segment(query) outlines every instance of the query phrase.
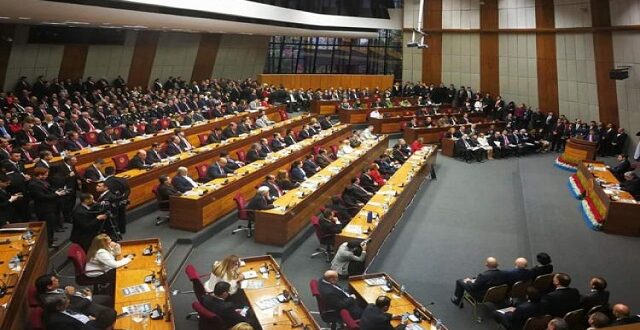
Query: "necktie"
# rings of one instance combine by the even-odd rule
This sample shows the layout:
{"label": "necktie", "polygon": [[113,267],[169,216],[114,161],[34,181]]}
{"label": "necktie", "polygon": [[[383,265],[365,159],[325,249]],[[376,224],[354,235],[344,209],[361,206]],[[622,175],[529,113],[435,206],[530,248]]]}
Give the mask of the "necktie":
{"label": "necktie", "polygon": [[32,157],[31,157],[30,153],[25,150],[24,152],[23,152],[25,156],[28,159],[26,160],[32,161]]}
{"label": "necktie", "polygon": [[77,140],[75,142],[77,146],[81,149],[83,148],[82,144]]}

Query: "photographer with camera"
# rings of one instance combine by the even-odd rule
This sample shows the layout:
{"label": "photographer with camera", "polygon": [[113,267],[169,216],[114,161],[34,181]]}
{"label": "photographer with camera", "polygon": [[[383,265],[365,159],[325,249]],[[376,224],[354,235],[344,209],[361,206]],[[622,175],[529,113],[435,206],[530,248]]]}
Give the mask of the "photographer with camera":
{"label": "photographer with camera", "polygon": [[121,198],[111,191],[107,185],[103,181],[96,184],[96,191],[99,195],[96,202],[110,218],[104,221],[102,232],[106,233],[114,240],[118,241],[122,239],[122,237],[118,227],[118,213],[120,209]]}
{"label": "photographer with camera", "polygon": [[128,199],[131,191],[130,187],[126,179],[115,176],[115,167],[110,166],[105,169],[105,178],[104,182],[106,186],[116,197],[117,203],[117,212],[114,208],[113,214],[115,215],[114,220],[118,227],[118,231],[122,234],[126,234],[126,210],[129,203]]}
{"label": "photographer with camera", "polygon": [[80,197],[81,203],[72,211],[73,226],[70,238],[70,241],[79,245],[86,251],[88,250],[93,239],[97,235],[101,232],[104,226],[104,221],[109,219],[109,217],[102,206],[95,203],[93,196],[90,194],[83,193]]}

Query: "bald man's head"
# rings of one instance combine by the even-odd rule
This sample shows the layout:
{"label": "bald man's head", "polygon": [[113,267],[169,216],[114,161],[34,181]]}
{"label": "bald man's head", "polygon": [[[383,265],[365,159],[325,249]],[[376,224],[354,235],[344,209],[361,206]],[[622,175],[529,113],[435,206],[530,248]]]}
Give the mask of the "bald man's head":
{"label": "bald man's head", "polygon": [[628,317],[630,314],[630,309],[627,305],[621,304],[615,304],[612,310],[614,315],[617,319],[619,318]]}
{"label": "bald man's head", "polygon": [[335,283],[334,284],[338,282],[338,273],[334,270],[328,270],[324,272],[323,278],[324,280],[331,283]]}
{"label": "bald man's head", "polygon": [[528,262],[526,258],[520,257],[515,260],[515,264],[516,268],[521,269],[526,269],[528,265]]}
{"label": "bald man's head", "polygon": [[490,269],[494,269],[498,267],[498,262],[496,258],[492,257],[488,257],[486,260],[486,266]]}

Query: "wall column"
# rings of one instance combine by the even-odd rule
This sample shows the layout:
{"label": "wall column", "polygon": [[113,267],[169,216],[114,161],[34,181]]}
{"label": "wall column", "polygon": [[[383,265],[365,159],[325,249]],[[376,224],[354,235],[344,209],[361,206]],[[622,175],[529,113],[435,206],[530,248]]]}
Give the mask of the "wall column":
{"label": "wall column", "polygon": [[425,39],[425,43],[429,46],[422,53],[422,81],[429,84],[438,84],[442,83],[442,31],[442,0],[430,0],[425,1],[424,20],[424,29],[432,31],[438,30],[438,32],[429,32],[429,35]]}
{"label": "wall column", "polygon": [[499,69],[499,53],[498,18],[498,7],[497,0],[486,0],[480,7],[480,90],[484,93],[489,93],[495,96],[500,94]]}
{"label": "wall column", "polygon": [[201,37],[193,69],[191,80],[199,81],[211,78],[217,55],[220,44],[221,36],[218,34],[202,34]]}
{"label": "wall column", "polygon": [[[553,112],[558,114],[559,110],[558,83],[557,63],[556,52],[556,42],[555,33],[551,32],[536,32],[537,63],[538,89],[539,108],[544,112]],[[535,5],[536,27],[539,29],[543,28],[555,29],[555,9],[553,0],[536,0]]]}
{"label": "wall column", "polygon": [[[596,77],[599,106],[599,118],[602,123],[611,123],[617,126],[619,125],[618,104],[617,98],[616,81],[609,78],[609,71],[615,68],[612,35],[612,31],[601,31],[595,30],[593,34],[594,57],[596,69]],[[592,24],[594,28],[605,27],[611,27],[609,0],[591,0]]]}
{"label": "wall column", "polygon": [[139,31],[136,37],[136,41],[134,49],[128,78],[127,82],[130,87],[140,86],[144,89],[148,87],[150,76],[154,61],[156,51],[160,34],[160,32],[154,31]]}
{"label": "wall column", "polygon": [[58,75],[59,80],[68,79],[76,80],[83,77],[88,51],[88,45],[84,44],[66,44],[64,47],[63,54]]}

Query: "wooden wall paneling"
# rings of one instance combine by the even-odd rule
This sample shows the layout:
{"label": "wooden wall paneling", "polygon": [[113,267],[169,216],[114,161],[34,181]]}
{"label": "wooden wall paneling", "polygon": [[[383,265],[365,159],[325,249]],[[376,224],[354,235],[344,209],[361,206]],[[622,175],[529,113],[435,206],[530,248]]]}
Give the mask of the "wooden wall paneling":
{"label": "wooden wall paneling", "polygon": [[220,34],[201,34],[200,41],[192,73],[191,80],[200,81],[211,78],[220,44],[221,36]]}
{"label": "wooden wall paneling", "polygon": [[361,76],[353,75],[350,78],[350,82],[349,84],[350,88],[360,88],[361,84]]}
{"label": "wooden wall paneling", "polygon": [[500,95],[499,70],[499,38],[498,33],[492,32],[485,32],[498,29],[499,20],[498,11],[498,5],[497,0],[485,0],[480,10],[480,91],[494,95]]}
{"label": "wooden wall paneling", "polygon": [[60,79],[77,79],[83,77],[88,51],[88,45],[72,44],[65,44],[58,77]]}
{"label": "wooden wall paneling", "polygon": [[[300,78],[300,87],[298,88],[302,88],[306,89],[311,88],[312,84],[311,81],[312,77],[309,75],[301,75]],[[286,85],[285,87],[287,87]]]}
{"label": "wooden wall paneling", "polygon": [[[611,31],[598,31],[593,33],[594,57],[596,69],[596,78],[599,108],[599,118],[601,122],[619,125],[618,103],[617,98],[617,92],[615,80],[609,79],[609,71],[615,68],[613,44]],[[591,0],[592,25],[597,28],[605,28],[611,26],[609,0]]]}
{"label": "wooden wall paneling", "polygon": [[6,41],[5,37],[14,38],[15,30],[15,24],[0,24],[0,43],[0,91],[4,91],[14,86],[4,86],[10,56],[13,42]]}
{"label": "wooden wall paneling", "polygon": [[[428,83],[438,84],[442,82],[442,32],[435,32],[430,34],[425,40],[429,47],[422,51],[422,81]],[[431,29],[442,29],[442,0],[430,0],[425,2],[424,21],[424,28],[428,30]]]}
{"label": "wooden wall paneling", "polygon": [[131,65],[128,78],[128,86],[141,86],[144,88],[148,87],[150,80],[150,76],[154,60],[160,34],[158,31],[139,31],[137,34]]}
{"label": "wooden wall paneling", "polygon": [[[555,33],[547,33],[537,32],[536,37],[537,67],[538,85],[538,94],[539,108],[544,112],[553,112],[557,114],[559,110],[558,81]],[[536,0],[535,4],[536,28],[555,29],[554,6],[554,0]]]}

